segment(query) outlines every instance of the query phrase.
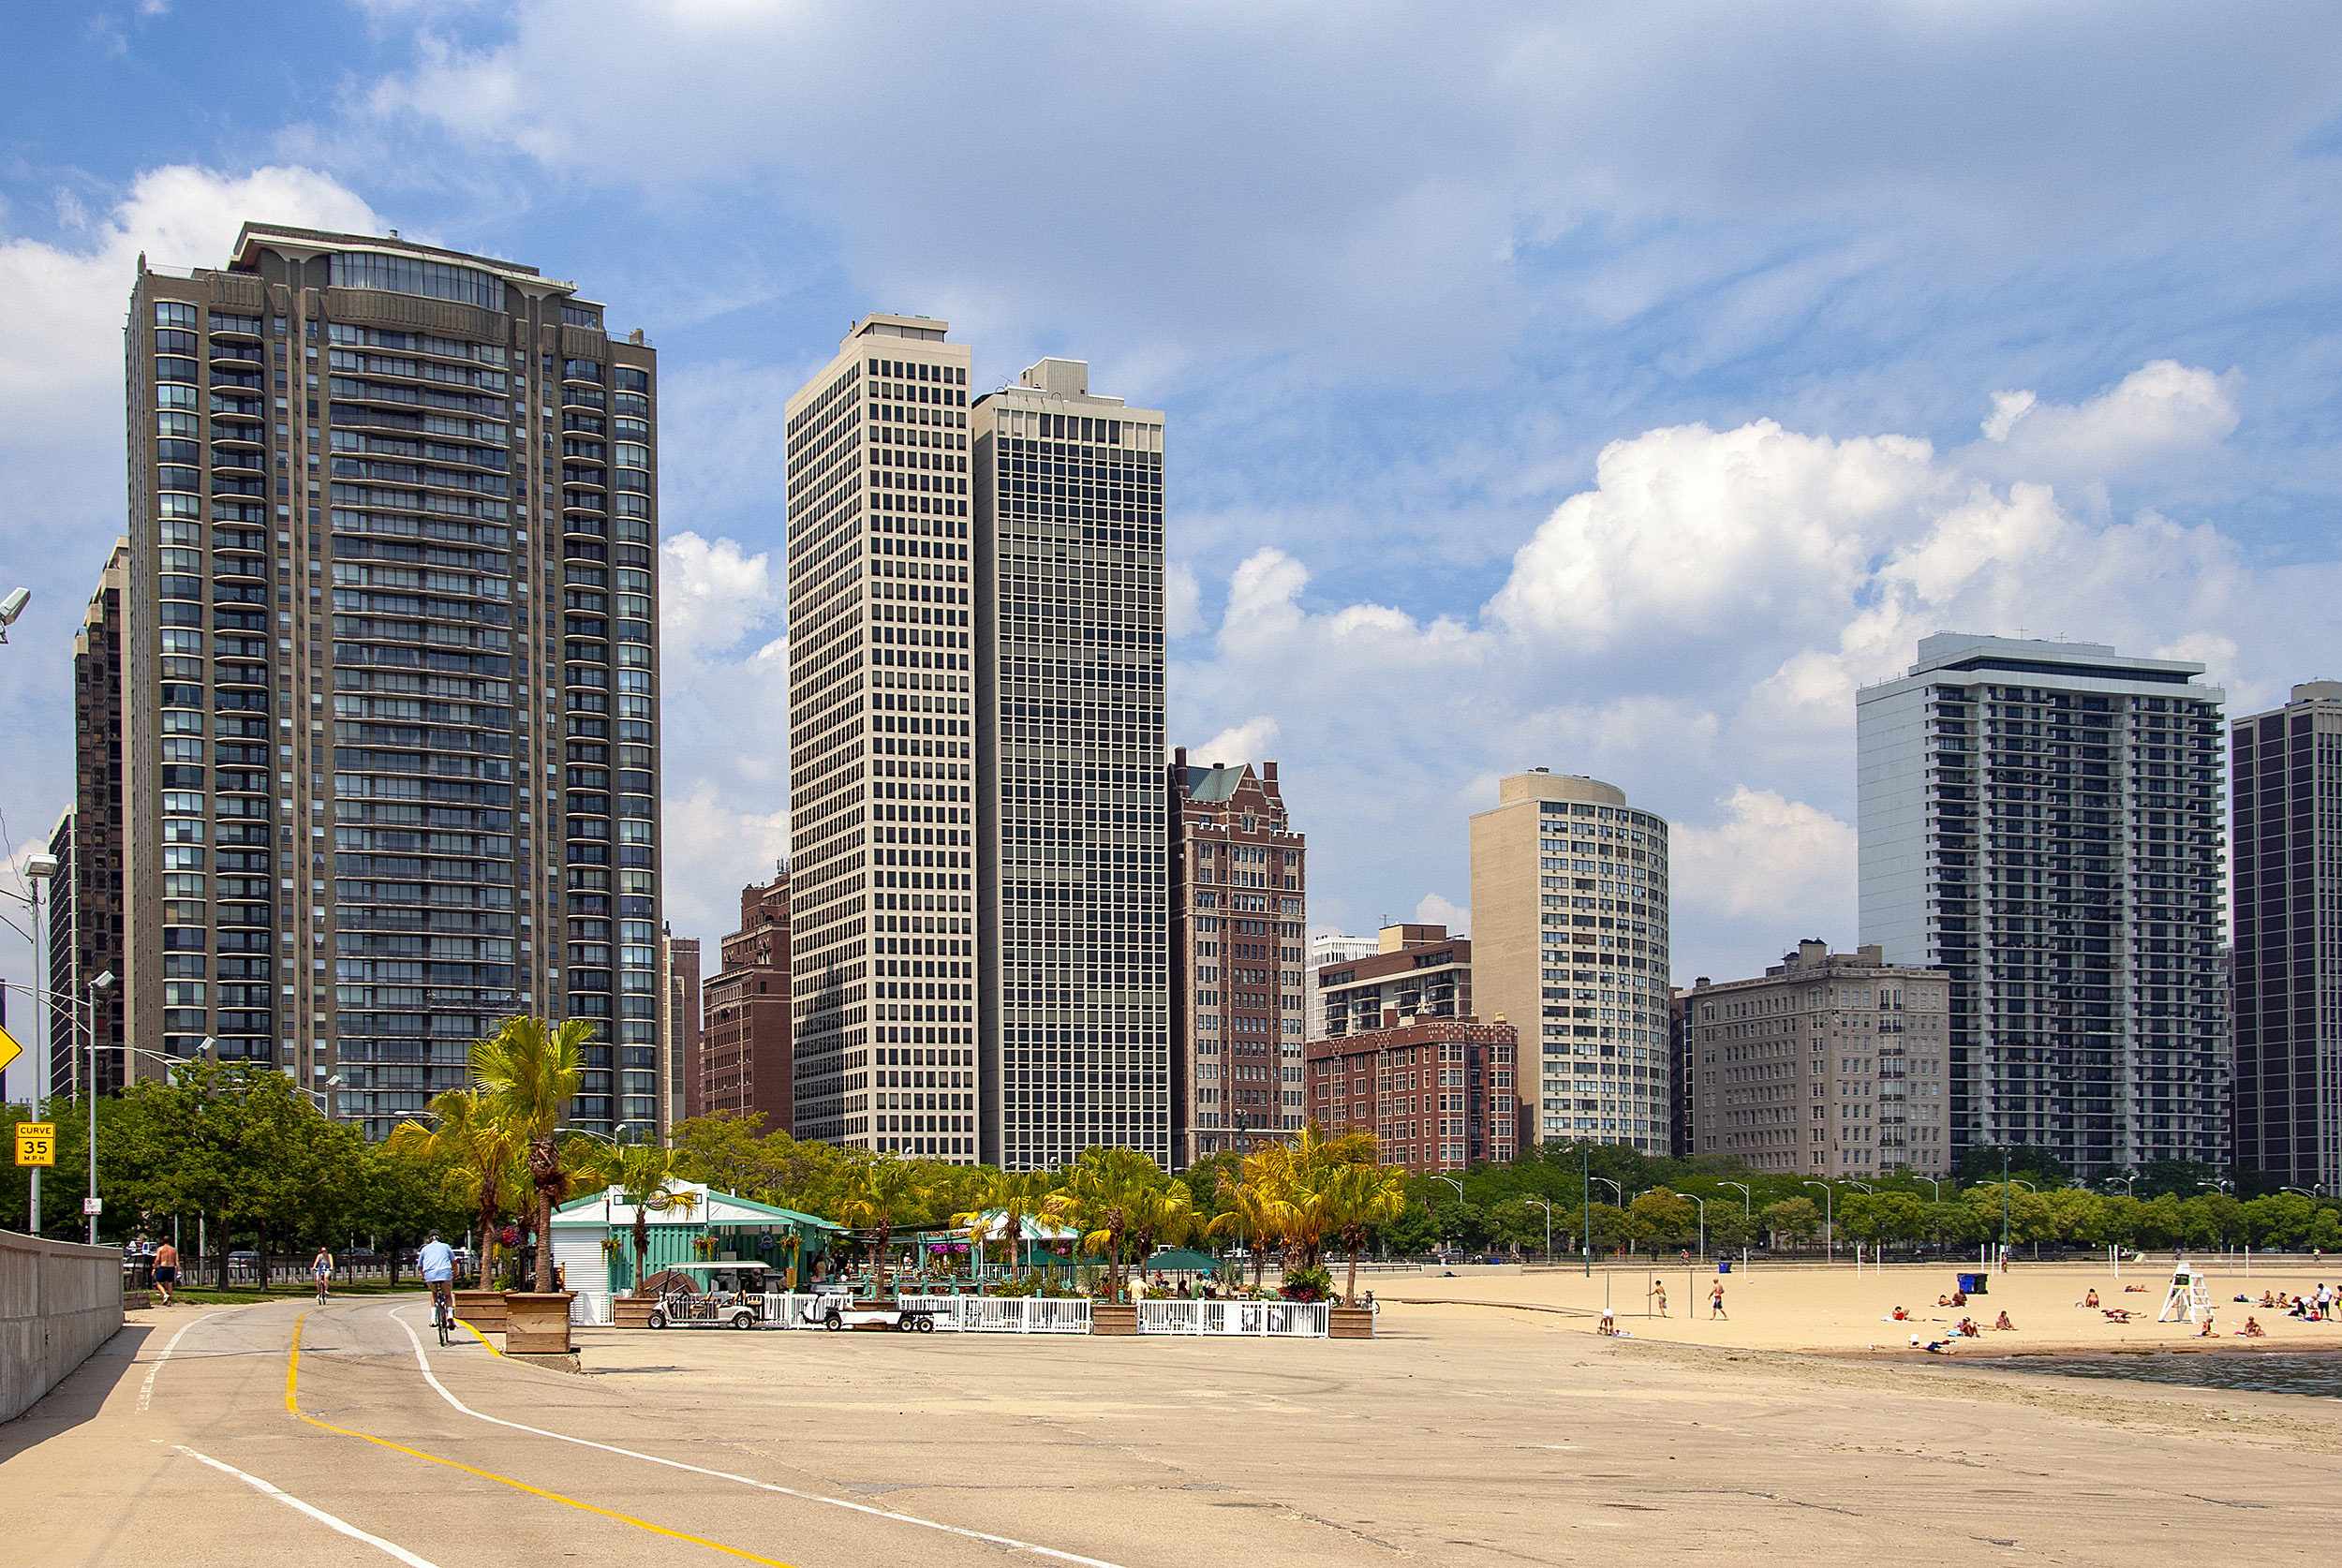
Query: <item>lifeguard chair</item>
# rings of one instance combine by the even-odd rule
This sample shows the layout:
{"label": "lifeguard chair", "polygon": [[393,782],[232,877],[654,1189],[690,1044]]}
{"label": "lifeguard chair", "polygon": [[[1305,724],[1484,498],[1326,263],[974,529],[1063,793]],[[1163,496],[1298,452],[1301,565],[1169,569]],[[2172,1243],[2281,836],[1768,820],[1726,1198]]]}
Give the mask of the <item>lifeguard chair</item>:
{"label": "lifeguard chair", "polygon": [[2182,1264],[2175,1268],[2164,1304],[2157,1319],[2157,1323],[2180,1321],[2198,1325],[2211,1318],[2213,1310],[2203,1272],[2191,1265]]}

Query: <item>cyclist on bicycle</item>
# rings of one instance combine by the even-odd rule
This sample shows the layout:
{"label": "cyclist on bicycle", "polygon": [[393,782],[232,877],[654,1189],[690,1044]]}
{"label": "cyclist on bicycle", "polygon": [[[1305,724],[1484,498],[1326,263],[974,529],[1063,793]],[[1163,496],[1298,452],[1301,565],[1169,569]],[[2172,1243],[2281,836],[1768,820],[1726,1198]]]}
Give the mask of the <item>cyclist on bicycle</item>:
{"label": "cyclist on bicycle", "polygon": [[331,1251],[321,1243],[311,1265],[318,1303],[324,1306],[328,1299],[330,1280],[334,1266]]}
{"label": "cyclist on bicycle", "polygon": [[437,1231],[432,1230],[418,1255],[418,1265],[432,1295],[435,1324],[443,1323],[452,1311],[453,1260],[452,1249],[442,1241]]}

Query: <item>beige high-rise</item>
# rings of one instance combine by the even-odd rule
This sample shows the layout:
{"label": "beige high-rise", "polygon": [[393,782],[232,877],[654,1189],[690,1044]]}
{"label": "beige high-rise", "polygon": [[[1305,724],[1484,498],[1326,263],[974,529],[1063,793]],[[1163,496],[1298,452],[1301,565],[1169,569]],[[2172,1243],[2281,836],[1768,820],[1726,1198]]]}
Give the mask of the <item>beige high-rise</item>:
{"label": "beige high-rise", "polygon": [[1658,1156],[1669,1152],[1668,822],[1629,806],[1624,791],[1598,780],[1536,769],[1503,778],[1498,806],[1471,818],[1475,1007],[1481,1017],[1516,1023],[1521,1040],[1521,1093],[1537,1095],[1533,1135],[1537,1141],[1587,1139],[1625,1144]]}
{"label": "beige high-rise", "polygon": [[946,342],[947,321],[875,314],[853,326],[837,356],[787,404],[791,697],[791,961],[796,1135],[856,1147],[972,1162],[977,1152],[971,600],[969,534],[969,348]]}

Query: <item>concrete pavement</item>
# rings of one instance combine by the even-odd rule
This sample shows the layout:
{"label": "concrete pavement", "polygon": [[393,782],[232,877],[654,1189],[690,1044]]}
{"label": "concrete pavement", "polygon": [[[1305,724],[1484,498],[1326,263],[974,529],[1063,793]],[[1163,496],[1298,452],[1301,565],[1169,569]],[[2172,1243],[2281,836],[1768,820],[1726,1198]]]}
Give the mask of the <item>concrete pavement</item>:
{"label": "concrete pavement", "polygon": [[2342,1517],[2331,1483],[2342,1423],[2327,1401],[2008,1375],[1956,1366],[1865,1364],[1594,1339],[1576,1321],[1452,1307],[1387,1309],[1374,1343],[703,1332],[586,1333],[586,1377],[498,1361],[476,1342],[416,1353],[426,1310],[420,1300],[339,1303],[306,1316],[297,1304],[150,1311],[0,1439],[0,1494],[14,1502],[11,1556],[39,1564],[175,1564],[767,1562],[811,1565],[1041,1562],[1317,1564],[1335,1560],[1567,1563],[1693,1550],[1727,1561],[1864,1562],[2031,1555],[2070,1563],[2136,1564],[2177,1551],[2210,1560],[2321,1553]]}

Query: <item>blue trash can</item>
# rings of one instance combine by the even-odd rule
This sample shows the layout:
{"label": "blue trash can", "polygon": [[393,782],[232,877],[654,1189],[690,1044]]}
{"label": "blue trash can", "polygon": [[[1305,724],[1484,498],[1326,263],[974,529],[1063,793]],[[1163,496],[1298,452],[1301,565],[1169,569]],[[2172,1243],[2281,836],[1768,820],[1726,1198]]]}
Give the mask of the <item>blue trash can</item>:
{"label": "blue trash can", "polygon": [[1721,1259],[1718,1265],[1718,1274],[1723,1275],[1729,1275],[1732,1271],[1732,1262],[1728,1259]]}
{"label": "blue trash can", "polygon": [[1958,1290],[1964,1294],[1972,1295],[1988,1294],[1988,1276],[1981,1273],[1958,1273],[1956,1277]]}

